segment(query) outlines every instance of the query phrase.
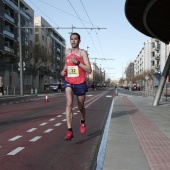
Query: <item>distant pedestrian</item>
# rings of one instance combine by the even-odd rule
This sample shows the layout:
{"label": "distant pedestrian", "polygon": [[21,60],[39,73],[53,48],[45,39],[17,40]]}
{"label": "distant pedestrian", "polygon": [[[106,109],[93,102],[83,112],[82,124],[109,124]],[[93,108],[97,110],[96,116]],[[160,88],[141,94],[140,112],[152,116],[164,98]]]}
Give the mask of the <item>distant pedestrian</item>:
{"label": "distant pedestrian", "polygon": [[4,95],[3,82],[3,80],[1,76],[0,78],[0,91],[2,94],[3,95]]}
{"label": "distant pedestrian", "polygon": [[61,93],[62,89],[61,79],[60,81],[59,79],[58,88],[58,92]]}

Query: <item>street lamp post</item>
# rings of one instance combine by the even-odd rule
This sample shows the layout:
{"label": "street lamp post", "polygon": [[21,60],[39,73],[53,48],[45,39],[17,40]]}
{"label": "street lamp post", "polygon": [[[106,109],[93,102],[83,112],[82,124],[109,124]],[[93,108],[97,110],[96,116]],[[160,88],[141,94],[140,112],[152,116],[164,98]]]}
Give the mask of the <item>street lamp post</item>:
{"label": "street lamp post", "polygon": [[88,49],[89,47],[87,45],[87,55],[90,55],[88,53]]}
{"label": "street lamp post", "polygon": [[19,51],[20,63],[19,61],[20,65],[19,63],[20,67],[20,95],[23,95],[23,66],[22,51],[22,44],[21,39],[22,41],[21,36],[21,21],[20,14],[21,10],[20,12],[21,8],[20,10],[20,0],[18,0],[18,21],[19,35]]}

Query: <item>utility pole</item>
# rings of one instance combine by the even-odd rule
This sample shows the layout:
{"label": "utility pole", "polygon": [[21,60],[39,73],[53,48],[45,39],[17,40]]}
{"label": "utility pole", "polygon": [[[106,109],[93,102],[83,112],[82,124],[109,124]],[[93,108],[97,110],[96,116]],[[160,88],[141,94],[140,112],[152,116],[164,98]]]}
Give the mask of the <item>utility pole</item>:
{"label": "utility pole", "polygon": [[23,65],[22,50],[22,44],[21,39],[22,41],[21,36],[21,19],[20,15],[21,11],[20,6],[20,0],[18,0],[18,21],[19,35],[19,57],[20,61],[19,59],[20,63],[19,61],[20,65],[19,63],[20,69],[20,95],[23,96]]}
{"label": "utility pole", "polygon": [[87,55],[89,55],[88,52],[88,48],[91,48],[87,46]]}

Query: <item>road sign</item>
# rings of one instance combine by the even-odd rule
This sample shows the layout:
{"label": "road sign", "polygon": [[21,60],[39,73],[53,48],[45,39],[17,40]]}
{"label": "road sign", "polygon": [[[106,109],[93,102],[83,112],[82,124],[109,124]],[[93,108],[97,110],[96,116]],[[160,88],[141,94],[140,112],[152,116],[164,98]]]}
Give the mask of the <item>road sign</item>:
{"label": "road sign", "polygon": [[[23,67],[25,67],[25,62],[23,62]],[[19,61],[18,66],[20,69],[20,63]]]}

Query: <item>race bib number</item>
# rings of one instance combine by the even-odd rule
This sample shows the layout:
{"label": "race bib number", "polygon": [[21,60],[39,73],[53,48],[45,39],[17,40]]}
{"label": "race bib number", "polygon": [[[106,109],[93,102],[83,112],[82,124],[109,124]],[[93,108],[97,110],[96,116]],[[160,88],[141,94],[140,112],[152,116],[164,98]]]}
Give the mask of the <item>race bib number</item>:
{"label": "race bib number", "polygon": [[68,66],[68,77],[78,77],[79,75],[79,73],[78,66]]}

